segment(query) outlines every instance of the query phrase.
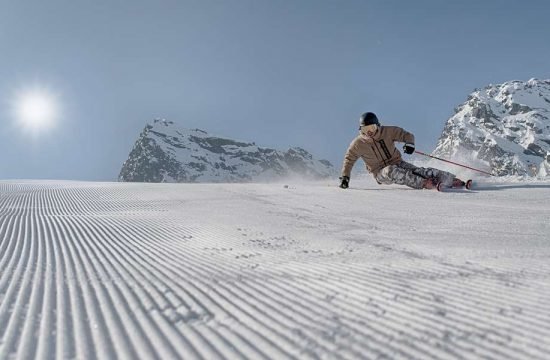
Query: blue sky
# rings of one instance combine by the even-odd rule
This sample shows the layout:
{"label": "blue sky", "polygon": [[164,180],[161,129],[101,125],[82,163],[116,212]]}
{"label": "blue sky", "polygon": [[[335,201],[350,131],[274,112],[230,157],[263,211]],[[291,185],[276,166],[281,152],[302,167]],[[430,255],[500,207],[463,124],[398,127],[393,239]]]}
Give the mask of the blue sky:
{"label": "blue sky", "polygon": [[[145,123],[159,116],[189,128],[200,128],[212,133],[280,149],[299,145],[339,167],[345,150],[357,131],[358,118],[363,111],[375,111],[383,123],[402,126],[416,135],[418,149],[432,151],[446,120],[474,89],[508,80],[550,79],[549,1],[401,1],[271,0],[134,1],[2,0],[0,4],[0,115],[0,178],[114,180]],[[38,86],[55,94],[62,109],[56,126],[33,136],[19,128],[13,113],[15,95]]]}

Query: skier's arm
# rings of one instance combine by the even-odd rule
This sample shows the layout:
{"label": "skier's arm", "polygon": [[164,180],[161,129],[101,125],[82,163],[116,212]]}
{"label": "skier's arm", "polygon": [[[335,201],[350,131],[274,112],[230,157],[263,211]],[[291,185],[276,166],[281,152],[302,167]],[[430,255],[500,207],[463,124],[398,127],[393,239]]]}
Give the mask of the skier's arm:
{"label": "skier's arm", "polygon": [[341,173],[342,177],[350,177],[351,171],[355,163],[358,159],[360,156],[357,151],[355,141],[350,144],[350,145],[345,154]]}
{"label": "skier's arm", "polygon": [[355,149],[355,141],[350,144],[350,145],[345,155],[342,170],[342,175],[339,179],[341,179],[340,188],[347,189],[349,186],[350,177],[351,171],[355,163],[359,157],[358,153]]}
{"label": "skier's arm", "polygon": [[415,149],[415,140],[414,135],[399,127],[395,127],[393,128],[394,134],[394,141],[402,142],[406,144],[403,146],[403,150],[406,154],[410,154],[414,153]]}
{"label": "skier's arm", "polygon": [[414,145],[415,143],[415,138],[413,134],[399,127],[393,127],[393,140],[396,141]]}

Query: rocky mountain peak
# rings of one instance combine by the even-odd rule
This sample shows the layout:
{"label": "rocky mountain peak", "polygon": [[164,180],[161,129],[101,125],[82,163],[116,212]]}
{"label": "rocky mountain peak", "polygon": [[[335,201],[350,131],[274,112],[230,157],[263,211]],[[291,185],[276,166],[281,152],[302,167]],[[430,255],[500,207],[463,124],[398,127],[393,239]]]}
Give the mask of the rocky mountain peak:
{"label": "rocky mountain peak", "polygon": [[240,182],[262,180],[275,180],[290,176],[297,176],[307,178],[322,178],[335,175],[335,170],[330,162],[323,160],[317,160],[307,151],[298,147],[283,151],[258,146],[253,142],[245,142],[212,135],[203,130],[181,128],[173,122],[162,119],[155,119],[151,124],[147,124],[137,140],[122,168],[119,177],[119,181],[158,182]]}
{"label": "rocky mountain peak", "polygon": [[461,157],[481,160],[496,175],[536,175],[544,164],[550,148],[550,80],[531,79],[527,81],[511,81],[497,85],[490,85],[482,89],[477,89],[469,95],[466,101],[455,109],[455,113],[447,122],[433,154],[449,158]]}

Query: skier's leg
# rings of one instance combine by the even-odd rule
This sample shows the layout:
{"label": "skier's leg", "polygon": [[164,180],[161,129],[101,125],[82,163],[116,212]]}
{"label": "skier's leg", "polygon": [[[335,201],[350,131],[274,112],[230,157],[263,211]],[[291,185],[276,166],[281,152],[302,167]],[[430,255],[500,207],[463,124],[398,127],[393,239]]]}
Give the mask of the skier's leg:
{"label": "skier's leg", "polygon": [[433,168],[422,168],[420,169],[424,169],[427,176],[437,179],[437,182],[441,183],[446,186],[450,186],[453,184],[453,180],[455,177],[455,175],[449,172],[448,172]]}
{"label": "skier's leg", "polygon": [[453,183],[454,178],[455,180],[455,175],[449,172],[443,171],[435,168],[431,168],[417,167],[404,161],[399,164],[403,167],[410,168],[416,174],[424,178],[428,178],[435,179],[435,182],[440,183],[446,186],[451,186]]}
{"label": "skier's leg", "polygon": [[427,180],[420,175],[414,172],[415,166],[407,163],[402,162],[395,165],[391,165],[387,166],[378,172],[375,177],[378,182],[384,184],[394,184],[405,185],[416,189],[420,189],[424,188]]}

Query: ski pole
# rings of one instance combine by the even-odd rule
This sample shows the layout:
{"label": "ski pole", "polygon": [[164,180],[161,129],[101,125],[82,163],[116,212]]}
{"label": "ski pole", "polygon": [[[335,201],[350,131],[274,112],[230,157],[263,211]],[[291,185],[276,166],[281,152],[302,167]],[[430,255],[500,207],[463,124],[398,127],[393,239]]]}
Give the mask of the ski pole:
{"label": "ski pole", "polygon": [[449,163],[466,168],[489,175],[490,176],[494,176],[493,174],[477,169],[464,165],[454,162],[436,157],[422,152],[417,150],[415,150],[415,153],[432,158],[438,160]]}

